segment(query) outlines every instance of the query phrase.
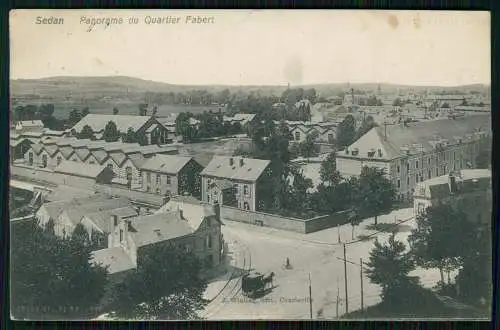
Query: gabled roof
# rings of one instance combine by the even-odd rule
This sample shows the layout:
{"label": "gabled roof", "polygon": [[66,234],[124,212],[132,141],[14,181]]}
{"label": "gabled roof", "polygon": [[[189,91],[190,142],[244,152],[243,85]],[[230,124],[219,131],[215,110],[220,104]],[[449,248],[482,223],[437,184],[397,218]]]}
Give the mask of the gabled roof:
{"label": "gabled roof", "polygon": [[74,153],[73,148],[69,146],[62,146],[64,147],[60,147],[59,149],[62,155],[67,159]]}
{"label": "gabled roof", "polygon": [[55,145],[48,145],[44,146],[44,148],[50,156],[52,156],[59,150],[57,146]]}
{"label": "gabled roof", "polygon": [[132,231],[130,231],[132,238],[138,248],[139,247],[149,245],[192,234],[194,231],[186,220],[181,219],[179,211],[174,212],[160,213],[152,215],[140,216],[129,219],[131,223]]}
{"label": "gabled roof", "polygon": [[97,195],[87,196],[79,198],[70,197],[64,200],[53,201],[53,202],[44,203],[41,207],[45,209],[51,218],[55,220],[63,211],[69,208],[101,199],[107,197],[101,196],[103,195],[95,194]]}
{"label": "gabled roof", "polygon": [[109,274],[114,274],[133,269],[136,267],[134,263],[128,254],[124,251],[122,247],[114,247],[112,248],[108,248],[95,251],[91,252],[91,261],[96,264],[107,268]]}
{"label": "gabled roof", "polygon": [[74,151],[78,157],[79,157],[81,161],[85,161],[90,154],[90,151],[86,148],[88,147],[81,147],[79,148],[75,148]]}
{"label": "gabled roof", "polygon": [[127,159],[125,154],[123,152],[119,151],[115,151],[109,153],[110,158],[119,166],[121,166],[126,159]]}
{"label": "gabled roof", "polygon": [[49,195],[45,196],[47,201],[64,201],[69,199],[78,198],[95,195],[94,191],[84,189],[80,189],[75,187],[63,185],[58,185]]}
{"label": "gabled roof", "polygon": [[116,215],[123,219],[134,217],[138,215],[137,211],[131,206],[126,206],[119,208],[113,209],[96,212],[85,215],[85,217],[92,221],[102,232],[107,233],[111,233],[113,224],[111,223],[111,219],[112,215]]}
{"label": "gabled roof", "polygon": [[95,157],[97,161],[101,164],[108,158],[108,155],[104,150],[98,149],[96,150],[91,151],[91,154]]}
{"label": "gabled roof", "polygon": [[[250,181],[256,181],[268,166],[271,162],[268,160],[264,160],[248,158],[238,157],[218,156],[214,156],[210,162],[201,173],[201,175],[237,180]],[[239,163],[243,159],[243,164]],[[233,162],[231,165],[231,158]]]}
{"label": "gabled roof", "polygon": [[42,121],[40,120],[30,120],[26,121],[20,121],[16,123],[19,124],[24,127],[42,127],[44,126]]}
{"label": "gabled roof", "polygon": [[118,115],[89,114],[83,118],[72,128],[79,132],[87,125],[91,127],[94,132],[99,132],[103,131],[108,122],[113,121],[116,125],[119,132],[125,133],[131,127],[135,131],[139,130],[142,127],[150,120],[150,116],[119,115]]}
{"label": "gabled roof", "polygon": [[147,160],[141,167],[142,170],[148,170],[163,173],[172,174],[176,174],[180,172],[184,167],[187,163],[193,159],[193,157],[180,156],[174,155],[155,155],[155,156]]}
{"label": "gabled roof", "polygon": [[[477,130],[481,130],[487,132],[491,131],[491,117],[484,114],[482,115],[466,116],[455,120],[451,119],[443,119],[413,123],[406,126],[401,124],[391,125],[384,125],[373,128],[346,149],[351,150],[354,148],[358,148],[360,152],[358,156],[362,158],[366,157],[365,153],[370,149],[383,149],[383,154],[385,159],[394,159],[405,155],[404,148],[409,146],[418,145],[421,151],[429,151],[434,148],[435,140],[448,140],[453,142],[456,137],[464,138],[467,134],[471,134]],[[337,153],[340,156],[344,155],[343,151]]]}
{"label": "gabled roof", "polygon": [[130,202],[126,199],[120,198],[103,198],[99,200],[83,203],[80,205],[69,205],[72,206],[67,208],[62,212],[66,212],[69,219],[72,223],[77,224],[81,221],[82,218],[88,214],[109,210],[112,210],[125,207],[130,206]]}
{"label": "gabled roof", "polygon": [[136,153],[127,154],[127,158],[133,163],[136,168],[140,168],[147,160],[142,153],[138,152],[134,152]]}
{"label": "gabled roof", "polygon": [[60,173],[73,175],[78,176],[95,179],[100,174],[104,171],[106,167],[102,165],[94,164],[87,164],[76,162],[69,161],[65,161],[60,164],[54,170],[55,173]]}
{"label": "gabled roof", "polygon": [[44,150],[42,145],[37,143],[35,143],[31,145],[31,149],[37,154],[39,154]]}
{"label": "gabled roof", "polygon": [[172,196],[170,200],[155,213],[157,214],[182,211],[182,218],[186,220],[189,224],[191,228],[195,231],[199,228],[204,219],[208,217],[214,217],[215,215],[214,211],[212,206],[202,202],[195,198],[191,196],[182,196]]}

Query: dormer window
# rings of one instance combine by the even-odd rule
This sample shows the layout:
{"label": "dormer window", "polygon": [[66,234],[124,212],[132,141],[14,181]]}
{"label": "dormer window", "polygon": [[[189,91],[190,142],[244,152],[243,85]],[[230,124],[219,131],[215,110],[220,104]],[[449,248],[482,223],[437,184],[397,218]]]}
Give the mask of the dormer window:
{"label": "dormer window", "polygon": [[352,154],[353,156],[357,156],[359,154],[359,150],[360,149],[356,148],[352,150]]}
{"label": "dormer window", "polygon": [[369,158],[374,157],[375,153],[375,151],[368,151],[367,155],[369,156],[367,157],[371,157]]}
{"label": "dormer window", "polygon": [[382,157],[382,150],[380,149],[378,149],[378,157]]}

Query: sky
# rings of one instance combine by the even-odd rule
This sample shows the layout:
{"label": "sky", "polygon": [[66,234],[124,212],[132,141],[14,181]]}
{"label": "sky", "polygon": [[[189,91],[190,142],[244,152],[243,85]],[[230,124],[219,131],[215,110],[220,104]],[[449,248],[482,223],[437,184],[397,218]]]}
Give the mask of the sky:
{"label": "sky", "polygon": [[[469,84],[490,84],[490,17],[488,12],[392,11],[261,10],[187,11],[167,10],[14,10],[10,14],[11,79],[26,79],[55,76],[129,76],[143,79],[182,85],[270,85],[336,83],[389,83],[411,85],[428,85],[451,86]],[[91,27],[87,22],[93,18],[122,19],[122,24],[98,25]],[[152,18],[180,17],[177,24],[148,24]],[[63,24],[37,24],[37,18],[63,18]],[[205,17],[208,23],[192,23],[187,16]],[[129,23],[130,18],[138,20],[136,24]]]}

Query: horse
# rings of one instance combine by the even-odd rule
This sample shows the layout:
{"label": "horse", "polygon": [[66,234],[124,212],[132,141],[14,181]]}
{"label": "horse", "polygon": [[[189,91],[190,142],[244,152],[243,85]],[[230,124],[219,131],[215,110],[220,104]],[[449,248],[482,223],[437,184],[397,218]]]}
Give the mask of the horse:
{"label": "horse", "polygon": [[271,287],[273,284],[273,279],[275,275],[275,274],[276,273],[272,272],[270,274],[262,278],[262,282],[264,283],[264,286],[267,286],[268,283],[271,283]]}

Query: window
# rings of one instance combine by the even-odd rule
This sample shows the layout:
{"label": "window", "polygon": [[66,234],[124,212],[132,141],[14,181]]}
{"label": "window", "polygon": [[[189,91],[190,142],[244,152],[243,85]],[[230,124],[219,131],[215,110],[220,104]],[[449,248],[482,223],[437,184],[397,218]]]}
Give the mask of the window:
{"label": "window", "polygon": [[42,166],[43,168],[47,167],[47,155],[44,154],[42,157]]}
{"label": "window", "polygon": [[209,233],[206,238],[206,247],[209,249],[213,248],[212,247],[212,237]]}
{"label": "window", "polygon": [[112,165],[111,163],[107,165],[107,169],[108,168],[111,170],[113,170],[113,163]]}
{"label": "window", "polygon": [[156,190],[156,194],[160,194],[160,190],[158,187]]}
{"label": "window", "polygon": [[31,167],[33,164],[33,154],[31,151],[28,155],[28,163]]}
{"label": "window", "polygon": [[151,173],[148,172],[146,175],[146,180],[149,184],[151,181]]}
{"label": "window", "polygon": [[431,163],[431,158],[429,156],[428,161],[429,166]]}
{"label": "window", "polygon": [[156,184],[160,184],[160,176],[158,173],[156,176]]}
{"label": "window", "polygon": [[418,159],[415,164],[415,166],[418,170],[419,167],[419,164]]}
{"label": "window", "polygon": [[411,178],[407,177],[407,185],[411,184],[410,183],[410,179]]}
{"label": "window", "polygon": [[127,168],[126,166],[126,175],[127,181],[131,181],[132,179],[132,169],[129,165]]}
{"label": "window", "polygon": [[123,240],[123,231],[124,230],[120,229],[120,242],[124,241]]}
{"label": "window", "polygon": [[295,132],[295,140],[300,140],[300,132],[296,131],[298,132]]}
{"label": "window", "polygon": [[89,164],[95,164],[95,161],[91,160],[90,162],[89,160]]}
{"label": "window", "polygon": [[171,184],[171,177],[170,176],[166,176],[166,180],[167,184]]}
{"label": "window", "polygon": [[439,168],[436,168],[436,176],[439,176]]}
{"label": "window", "polygon": [[244,209],[246,210],[250,210],[249,203],[248,202],[244,202]]}
{"label": "window", "polygon": [[453,160],[456,160],[456,153],[454,150],[453,155]]}
{"label": "window", "polygon": [[400,173],[400,167],[401,166],[397,165],[397,173]]}
{"label": "window", "polygon": [[397,188],[400,188],[401,187],[401,183],[399,179],[397,181]]}
{"label": "window", "polygon": [[410,165],[411,164],[407,163],[407,172],[411,171],[410,170]]}
{"label": "window", "polygon": [[333,143],[334,142],[334,138],[333,134],[328,134],[328,139],[329,143]]}
{"label": "window", "polygon": [[248,185],[244,185],[244,194],[247,195],[248,193]]}
{"label": "window", "polygon": [[62,157],[60,156],[58,156],[57,159],[57,165],[59,165],[62,161]]}
{"label": "window", "polygon": [[428,178],[431,178],[431,170],[428,170]]}

